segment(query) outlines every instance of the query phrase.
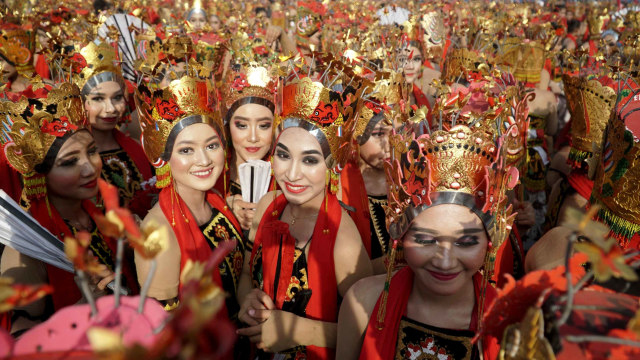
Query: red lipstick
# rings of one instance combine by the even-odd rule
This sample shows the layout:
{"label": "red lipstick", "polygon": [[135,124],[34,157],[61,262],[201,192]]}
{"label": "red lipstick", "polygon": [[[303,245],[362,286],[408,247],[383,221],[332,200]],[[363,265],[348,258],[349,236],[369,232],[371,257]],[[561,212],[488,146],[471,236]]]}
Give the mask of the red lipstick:
{"label": "red lipstick", "polygon": [[460,273],[461,272],[451,273],[442,273],[429,270],[428,271],[431,276],[438,280],[443,281],[450,281],[456,278]]}
{"label": "red lipstick", "polygon": [[288,192],[295,194],[299,194],[303,192],[307,189],[307,186],[303,186],[291,184],[292,183],[285,182],[285,186]]}
{"label": "red lipstick", "polygon": [[96,187],[97,185],[97,179],[94,179],[94,180],[87,183],[81,186],[84,188],[86,188],[91,189]]}
{"label": "red lipstick", "polygon": [[261,148],[262,147],[246,147],[245,149],[247,152],[254,153],[258,152]]}

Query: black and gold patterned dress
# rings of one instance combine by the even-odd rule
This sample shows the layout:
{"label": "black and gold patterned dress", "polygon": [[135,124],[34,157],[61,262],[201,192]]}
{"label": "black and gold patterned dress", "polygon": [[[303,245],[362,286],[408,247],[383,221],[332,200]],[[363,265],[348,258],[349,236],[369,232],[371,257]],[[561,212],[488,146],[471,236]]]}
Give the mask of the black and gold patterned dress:
{"label": "black and gold patterned dress", "polygon": [[[89,249],[98,260],[102,264],[106,265],[111,271],[115,271],[115,265],[113,260],[115,257],[113,253],[104,239],[102,235],[93,221],[91,222],[92,230],[88,232],[90,232],[91,237],[91,241],[89,245]],[[64,220],[67,225],[72,232],[75,237],[78,231],[68,220]]]}
{"label": "black and gold patterned dress", "polygon": [[240,184],[232,180],[230,180],[229,187],[229,191],[231,195],[242,195],[242,190]]}
{"label": "black and gold patterned dress", "polygon": [[[304,248],[295,248],[295,255],[292,274],[283,305],[281,310],[289,312],[305,318],[306,310],[306,305],[310,297],[310,291],[308,287],[307,264],[305,249],[311,241],[308,241]],[[262,246],[260,245],[256,251],[253,261],[253,267],[252,279],[254,287],[259,289],[263,289],[262,265]],[[279,353],[278,359],[287,360],[291,360],[306,359],[306,350],[304,346],[299,346]],[[258,353],[258,359],[271,359],[274,354]]]}
{"label": "black and gold patterned dress", "polygon": [[454,330],[435,327],[421,323],[403,316],[400,325],[397,341],[395,360],[413,359],[417,360],[421,359],[436,360],[466,360],[479,359],[479,353],[477,347],[472,344],[472,339],[475,335],[473,331],[467,330]]}
{"label": "black and gold patterned dress", "polygon": [[99,152],[103,162],[103,166],[101,176],[104,180],[118,188],[118,190],[121,206],[128,206],[138,192],[143,190],[144,177],[137,167],[132,159],[124,149],[118,149]]}
{"label": "black and gold patterned dress", "polygon": [[387,254],[389,247],[390,236],[386,227],[384,206],[387,206],[387,195],[367,195],[369,208],[370,218],[371,240],[371,259],[377,259]]}
{"label": "black and gold patterned dress", "polygon": [[228,295],[226,299],[226,304],[229,316],[232,321],[236,321],[239,310],[240,309],[237,297],[237,289],[242,270],[244,260],[245,246],[240,230],[235,228],[229,219],[216,208],[212,208],[212,219],[200,227],[209,245],[213,251],[218,247],[219,242],[235,238],[237,243],[235,248],[226,256],[219,266],[223,289]]}

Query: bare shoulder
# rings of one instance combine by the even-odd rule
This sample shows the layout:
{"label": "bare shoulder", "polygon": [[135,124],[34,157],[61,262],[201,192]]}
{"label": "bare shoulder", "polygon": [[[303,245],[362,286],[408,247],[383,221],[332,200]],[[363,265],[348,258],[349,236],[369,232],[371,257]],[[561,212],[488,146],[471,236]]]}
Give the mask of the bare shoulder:
{"label": "bare shoulder", "polygon": [[350,288],[344,298],[359,303],[363,310],[370,316],[384,288],[386,278],[386,274],[381,274],[368,277],[359,280]]}
{"label": "bare shoulder", "polygon": [[568,236],[571,234],[572,230],[561,225],[550,230],[541,237],[529,250],[525,259],[525,270],[529,272],[537,270],[548,270],[563,264],[566,252],[568,241]]}
{"label": "bare shoulder", "polygon": [[159,203],[156,203],[152,208],[147,214],[143,220],[141,225],[144,225],[152,221],[153,221],[161,225],[169,225],[169,222],[162,210]]}
{"label": "bare shoulder", "polygon": [[283,193],[279,190],[274,190],[276,191],[271,191],[264,195],[260,200],[256,206],[255,212],[254,219],[258,219],[258,223],[262,217],[267,208],[271,205],[275,198],[276,198]]}

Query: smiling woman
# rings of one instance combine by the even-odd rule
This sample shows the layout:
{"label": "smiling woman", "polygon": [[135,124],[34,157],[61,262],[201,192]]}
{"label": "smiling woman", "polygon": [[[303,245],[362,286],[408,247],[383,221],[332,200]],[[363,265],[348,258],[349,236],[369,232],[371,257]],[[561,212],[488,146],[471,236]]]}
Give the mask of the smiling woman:
{"label": "smiling woman", "polygon": [[[154,222],[170,228],[168,249],[156,258],[159,264],[158,272],[153,278],[148,295],[164,303],[166,309],[173,309],[177,304],[181,290],[180,273],[189,261],[207,262],[213,251],[222,242],[235,241],[235,247],[212,274],[214,282],[227,293],[226,311],[229,318],[235,321],[239,308],[236,292],[245,250],[240,225],[227,207],[220,193],[211,190],[225,168],[225,141],[222,123],[219,115],[214,111],[216,96],[214,90],[206,80],[186,76],[172,82],[165,89],[151,90],[144,84],[139,86],[135,96],[140,115],[145,151],[150,161],[156,165],[160,176],[157,186],[162,188],[158,204],[153,207],[145,218],[142,225]],[[153,264],[136,254],[136,262],[139,282],[144,282]]]}
{"label": "smiling woman", "polygon": [[142,147],[136,142],[117,129],[122,122],[128,110],[126,87],[121,68],[115,64],[117,54],[114,48],[106,43],[97,44],[92,42],[76,51],[69,52],[67,56],[75,65],[73,80],[81,89],[86,113],[103,165],[101,176],[108,182],[117,187],[122,205],[130,208],[133,213],[143,217],[151,207],[153,184],[153,171],[145,157]]}
{"label": "smiling woman", "polygon": [[240,186],[239,169],[240,165],[250,160],[267,160],[271,149],[273,136],[274,106],[277,77],[271,75],[268,66],[259,66],[255,64],[244,64],[237,63],[232,65],[228,71],[226,86],[223,90],[223,102],[225,109],[225,122],[231,139],[228,184],[219,184],[217,188],[226,193],[228,204],[240,222],[242,229],[246,232],[250,229],[257,203],[244,202],[242,198],[242,190]]}
{"label": "smiling woman", "polygon": [[256,243],[247,252],[239,292],[241,301],[240,320],[249,326],[237,332],[258,345],[260,359],[330,359],[335,358],[336,326],[339,299],[355,281],[372,274],[371,265],[355,225],[337,199],[337,171],[343,167],[348,150],[348,136],[340,134],[340,125],[348,128],[353,120],[353,114],[344,102],[343,94],[329,90],[321,83],[305,78],[297,81],[293,80],[284,87],[284,112],[280,114],[279,132],[272,164],[275,179],[282,191],[267,194],[258,204],[249,236]]}
{"label": "smiling woman", "polygon": [[[347,293],[340,309],[337,354],[340,359],[401,359],[433,355],[456,359],[497,358],[496,344],[483,341],[481,346],[471,340],[482,325],[482,315],[496,294],[492,284],[497,252],[507,238],[514,218],[505,193],[514,186],[518,178],[518,171],[506,164],[507,146],[501,147],[507,137],[489,121],[480,126],[468,127],[465,123],[452,126],[445,122],[447,130],[433,129],[430,133],[417,137],[410,129],[390,136],[391,155],[384,168],[389,187],[387,215],[388,230],[393,243],[387,275],[367,278],[355,284]],[[407,265],[394,273],[394,261],[404,260]],[[440,118],[456,121],[444,112]],[[421,126],[429,126],[425,117]],[[484,117],[487,112],[477,115]]]}
{"label": "smiling woman", "polygon": [[[102,164],[94,138],[86,129],[79,88],[74,85],[66,83],[50,91],[45,98],[29,99],[23,98],[15,103],[2,103],[4,128],[11,129],[5,150],[9,164],[22,174],[25,186],[24,195],[30,202],[30,212],[39,223],[62,241],[67,236],[73,236],[79,231],[88,231],[91,235],[90,249],[102,265],[102,276],[94,280],[94,291],[96,295],[104,294],[105,287],[114,277],[113,272],[115,261],[115,241],[100,234],[93,219],[101,213],[90,200],[98,194],[97,180],[100,175]],[[2,255],[1,270],[3,276],[9,276],[24,284],[48,283],[53,286],[54,292],[51,299],[45,299],[25,308],[19,308],[14,314],[12,328],[14,334],[24,331],[51,315],[52,311],[76,303],[81,297],[72,274],[23,255],[7,247]],[[135,294],[137,290],[133,267],[125,261],[124,268],[124,284]],[[32,104],[35,111],[31,114],[23,110]],[[18,116],[14,114],[30,114]]]}

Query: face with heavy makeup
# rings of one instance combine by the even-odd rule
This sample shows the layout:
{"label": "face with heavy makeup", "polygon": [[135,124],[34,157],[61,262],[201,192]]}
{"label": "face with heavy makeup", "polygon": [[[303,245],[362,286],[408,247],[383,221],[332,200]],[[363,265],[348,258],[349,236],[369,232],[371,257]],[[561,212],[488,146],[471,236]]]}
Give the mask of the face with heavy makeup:
{"label": "face with heavy makeup", "polygon": [[191,26],[193,30],[197,31],[202,30],[205,26],[207,22],[207,18],[205,13],[201,10],[193,10],[187,20]]}
{"label": "face with heavy makeup", "polygon": [[230,120],[229,124],[230,134],[235,154],[242,163],[248,160],[259,160],[264,158],[271,149],[272,139],[273,133],[272,128],[274,116],[271,110],[265,106],[257,104],[246,104],[237,108]]}
{"label": "face with heavy makeup", "polygon": [[280,133],[275,147],[273,161],[273,168],[275,179],[282,190],[288,202],[297,205],[312,203],[316,200],[320,206],[325,190],[325,184],[327,168],[320,144],[308,131],[297,127],[292,127],[284,130]]}
{"label": "face with heavy makeup", "polygon": [[183,188],[187,188],[202,191],[207,191],[213,188],[224,168],[225,158],[221,139],[216,131],[211,125],[201,123],[197,123],[188,126],[181,131],[175,138],[169,162],[171,173],[176,185],[178,191]]}
{"label": "face with heavy makeup", "polygon": [[102,167],[102,161],[99,155],[97,147],[91,133],[85,130],[81,130],[74,134],[64,142],[57,154],[51,169],[46,175],[46,180],[49,197],[50,196],[68,199],[86,200],[96,196],[98,191],[97,180],[100,175]]}
{"label": "face with heavy makeup", "polygon": [[390,153],[389,136],[393,126],[385,124],[382,120],[373,129],[369,138],[364,144],[360,146],[360,157],[366,164],[373,168],[380,170],[384,170],[384,162],[390,158]]}
{"label": "face with heavy makeup", "polygon": [[405,260],[415,274],[415,278],[425,290],[434,295],[443,296],[454,295],[462,290],[472,282],[472,278],[483,265],[488,243],[488,237],[481,219],[469,209],[461,205],[451,204],[441,204],[429,208],[420,213],[413,221],[404,238],[403,244]]}
{"label": "face with heavy makeup", "polygon": [[119,83],[112,81],[105,81],[92,88],[89,93],[85,97],[85,107],[89,121],[91,125],[92,129],[102,131],[110,131],[114,129],[120,121],[127,108],[124,90]]}
{"label": "face with heavy makeup", "polygon": [[403,49],[399,57],[399,61],[403,69],[404,76],[407,83],[413,84],[420,75],[421,71],[421,67],[424,60],[423,55],[420,50],[420,49],[412,45],[410,45]]}

